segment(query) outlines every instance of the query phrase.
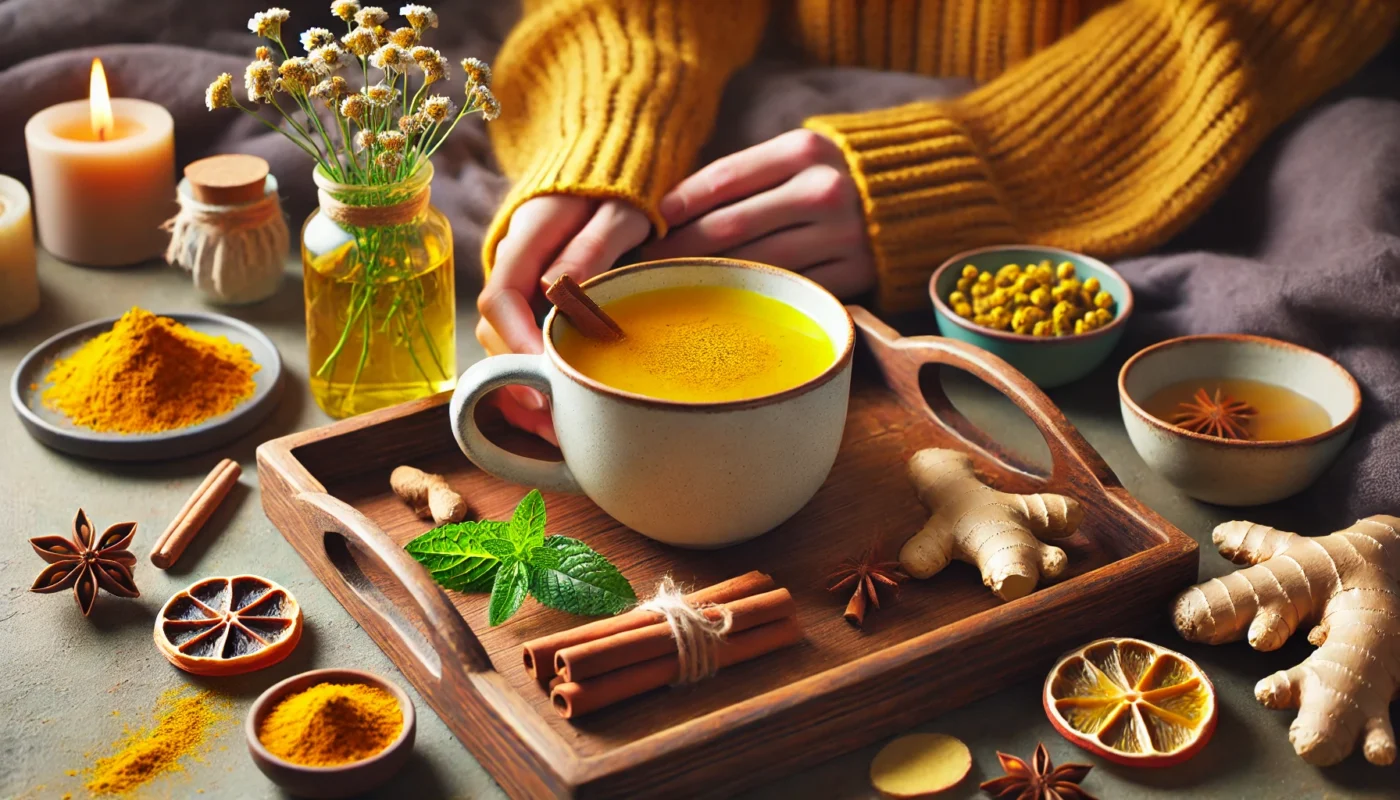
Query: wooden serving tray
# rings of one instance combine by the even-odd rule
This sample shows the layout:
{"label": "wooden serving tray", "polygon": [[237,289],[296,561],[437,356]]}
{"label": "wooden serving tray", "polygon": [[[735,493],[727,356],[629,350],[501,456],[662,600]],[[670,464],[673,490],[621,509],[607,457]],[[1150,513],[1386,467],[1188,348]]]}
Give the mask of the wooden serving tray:
{"label": "wooden serving tray", "polygon": [[[449,430],[446,394],[267,442],[257,450],[264,511],[323,582],[411,681],[463,743],[512,797],[627,797],[726,794],[873,742],[1023,678],[1042,675],[1056,655],[1100,635],[1124,632],[1165,615],[1169,597],[1197,577],[1197,544],[1130,496],[1106,465],[1042,392],[999,358],[955,340],[933,337],[903,338],[860,307],[851,309],[863,338],[841,453],[828,480],[814,499],[786,524],[752,541],[718,551],[688,551],[661,545],[625,529],[582,496],[547,495],[548,531],[580,538],[608,556],[644,595],[666,573],[692,586],[708,585],[757,568],[793,592],[806,640],[799,645],[725,670],[707,682],[649,693],[572,722],[557,717],[544,690],[523,671],[521,642],[581,623],[580,619],[528,601],[514,619],[493,629],[486,622],[488,596],[443,592],[400,547],[428,528],[388,488],[391,468],[406,463],[447,475],[479,518],[505,519],[527,489],[482,474],[459,451]],[[917,449],[933,446],[963,448],[997,488],[1019,492],[1049,490],[1076,496],[1087,510],[1079,532],[1063,543],[1071,565],[1067,578],[1010,603],[999,603],[970,565],[955,563],[930,580],[907,583],[897,604],[869,615],[864,632],[849,626],[841,613],[847,598],[826,593],[821,580],[837,561],[860,553],[878,533],[892,552],[928,518],[906,477],[905,459]],[[1003,392],[1036,423],[1050,447],[1052,475],[1043,478],[1006,456],[952,407],[935,379],[920,390],[920,368],[927,364],[951,365],[975,375]],[[547,447],[519,435],[505,445],[537,456]]]}

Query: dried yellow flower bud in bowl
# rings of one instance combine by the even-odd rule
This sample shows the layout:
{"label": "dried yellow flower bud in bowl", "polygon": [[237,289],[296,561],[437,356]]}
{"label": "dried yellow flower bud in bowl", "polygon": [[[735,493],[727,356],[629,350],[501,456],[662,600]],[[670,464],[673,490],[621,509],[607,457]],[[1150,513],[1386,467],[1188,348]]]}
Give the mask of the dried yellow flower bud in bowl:
{"label": "dried yellow flower bud in bowl", "polygon": [[1130,288],[1118,273],[1096,259],[1056,248],[1025,245],[984,248],[959,254],[942,264],[930,279],[930,293],[940,334],[970,343],[1001,357],[1043,389],[1063,385],[1086,375],[1105,360],[1121,337],[1134,304]]}

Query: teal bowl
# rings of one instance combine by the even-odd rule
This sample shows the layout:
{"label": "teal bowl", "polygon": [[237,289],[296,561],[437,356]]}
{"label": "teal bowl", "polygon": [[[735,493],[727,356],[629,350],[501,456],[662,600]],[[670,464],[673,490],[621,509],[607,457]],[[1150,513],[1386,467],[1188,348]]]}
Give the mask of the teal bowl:
{"label": "teal bowl", "polygon": [[[930,282],[930,292],[939,331],[942,336],[973,344],[1002,358],[1041,388],[1052,388],[1073,382],[1090,373],[1106,359],[1120,340],[1133,309],[1132,291],[1120,275],[1100,261],[1080,254],[1056,248],[1025,245],[988,247],[961,253],[944,262],[934,273]],[[1007,264],[1037,264],[1046,259],[1056,265],[1065,261],[1071,262],[1080,278],[1098,277],[1102,289],[1113,295],[1116,305],[1116,317],[1106,326],[1086,333],[1059,337],[1037,337],[987,328],[955,315],[946,298],[953,292],[964,265],[970,264],[982,271],[995,272]]]}

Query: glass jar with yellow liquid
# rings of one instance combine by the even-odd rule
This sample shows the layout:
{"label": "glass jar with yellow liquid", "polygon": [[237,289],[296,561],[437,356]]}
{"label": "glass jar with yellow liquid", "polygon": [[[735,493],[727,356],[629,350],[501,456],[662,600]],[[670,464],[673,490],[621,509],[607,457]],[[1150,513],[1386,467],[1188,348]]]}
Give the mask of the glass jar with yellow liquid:
{"label": "glass jar with yellow liquid", "polygon": [[433,167],[427,162],[411,176],[394,184],[350,185],[333,182],[318,169],[313,177],[319,189],[320,207],[305,221],[301,237],[311,393],[319,406],[333,417],[342,418],[451,389],[455,380],[455,298],[451,228],[446,217],[428,202]]}

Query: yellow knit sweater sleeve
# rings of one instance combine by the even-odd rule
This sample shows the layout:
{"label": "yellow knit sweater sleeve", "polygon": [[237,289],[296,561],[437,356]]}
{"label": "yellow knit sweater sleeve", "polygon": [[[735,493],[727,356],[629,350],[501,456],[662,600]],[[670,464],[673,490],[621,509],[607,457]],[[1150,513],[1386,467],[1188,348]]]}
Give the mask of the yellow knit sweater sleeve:
{"label": "yellow knit sweater sleeve", "polygon": [[926,305],[928,276],[941,261],[966,248],[1027,241],[1111,257],[1140,252],[1163,242],[1197,216],[1217,195],[1271,130],[1354,72],[1384,46],[1398,24],[1396,0],[1125,0],[1092,16],[1073,33],[963,97],[951,101],[918,103],[874,112],[813,117],[806,125],[838,142],[862,192],[868,228],[880,274],[879,303],[887,311]]}
{"label": "yellow knit sweater sleeve", "polygon": [[497,55],[495,91],[504,111],[489,127],[494,150],[504,171],[515,182],[486,235],[482,257],[488,271],[514,211],[531,197],[557,193],[627,200],[646,212],[660,234],[666,226],[657,209],[658,200],[683,177],[712,129],[722,89],[733,71],[751,57],[763,32],[768,11],[766,0],[538,0],[526,3],[525,13]]}

